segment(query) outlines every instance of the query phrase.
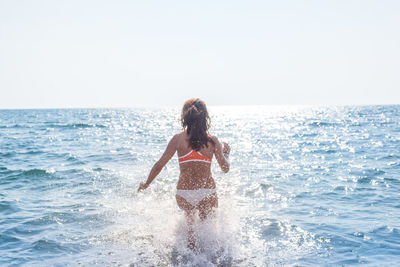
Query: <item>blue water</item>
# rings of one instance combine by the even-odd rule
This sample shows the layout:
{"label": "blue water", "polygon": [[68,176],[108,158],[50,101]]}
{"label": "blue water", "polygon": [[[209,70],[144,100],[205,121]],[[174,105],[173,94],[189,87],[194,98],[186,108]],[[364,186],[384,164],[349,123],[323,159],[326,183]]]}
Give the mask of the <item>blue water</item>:
{"label": "blue water", "polygon": [[382,266],[398,265],[400,259],[400,106],[296,107],[255,107],[209,107],[212,121],[211,133],[231,144],[231,171],[227,174],[222,173],[214,161],[212,167],[220,199],[218,218],[208,225],[199,224],[198,237],[204,249],[194,254],[186,248],[183,215],[175,203],[174,190],[179,172],[176,155],[167,165],[147,191],[137,195],[136,189],[140,181],[145,180],[152,165],[160,156],[171,136],[180,130],[178,109],[65,109],[43,110],[0,110],[0,266],[74,266],[78,265],[123,266],[282,266],[359,265]]}

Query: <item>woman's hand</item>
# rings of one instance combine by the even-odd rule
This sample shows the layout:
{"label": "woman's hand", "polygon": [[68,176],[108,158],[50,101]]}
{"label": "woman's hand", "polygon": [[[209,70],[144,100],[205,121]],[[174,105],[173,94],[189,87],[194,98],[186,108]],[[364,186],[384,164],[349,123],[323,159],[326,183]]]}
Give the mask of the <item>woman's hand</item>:
{"label": "woman's hand", "polygon": [[230,151],[230,147],[227,143],[223,142],[223,151],[221,151],[225,154],[229,155]]}
{"label": "woman's hand", "polygon": [[149,185],[145,184],[147,183],[141,182],[137,191],[138,193],[148,188]]}

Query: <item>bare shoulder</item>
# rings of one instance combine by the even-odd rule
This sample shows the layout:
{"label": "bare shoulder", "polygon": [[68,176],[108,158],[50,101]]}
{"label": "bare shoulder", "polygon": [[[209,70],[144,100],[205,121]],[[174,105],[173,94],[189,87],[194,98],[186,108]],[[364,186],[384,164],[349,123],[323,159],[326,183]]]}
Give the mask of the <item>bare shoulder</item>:
{"label": "bare shoulder", "polygon": [[185,138],[185,134],[186,136],[185,132],[181,131],[183,132],[179,132],[177,133],[172,137],[175,139],[180,139]]}
{"label": "bare shoulder", "polygon": [[171,141],[175,143],[177,146],[181,146],[181,145],[186,142],[185,141],[186,137],[185,132],[180,132],[176,133],[172,138]]}
{"label": "bare shoulder", "polygon": [[180,133],[176,133],[171,139],[172,142],[178,142],[181,138],[182,140],[182,132],[178,132]]}

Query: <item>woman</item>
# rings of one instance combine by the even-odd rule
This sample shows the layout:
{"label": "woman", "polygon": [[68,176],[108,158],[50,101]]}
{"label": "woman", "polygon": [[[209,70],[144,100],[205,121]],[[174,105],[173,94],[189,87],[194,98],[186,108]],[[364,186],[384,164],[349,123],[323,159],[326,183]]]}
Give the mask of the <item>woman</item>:
{"label": "woman", "polygon": [[188,240],[188,245],[191,249],[195,248],[192,225],[194,222],[197,210],[201,220],[206,219],[209,215],[213,214],[213,209],[218,207],[218,200],[216,190],[216,185],[211,173],[211,162],[214,154],[220,167],[225,173],[229,171],[230,164],[228,160],[230,151],[229,145],[223,142],[223,147],[216,137],[209,134],[210,120],[205,103],[199,99],[190,99],[185,102],[182,110],[181,119],[183,130],[172,138],[160,159],[156,162],[151,170],[146,182],[139,185],[138,192],[146,189],[176,152],[178,153],[178,158],[180,169],[180,174],[176,194],[176,200],[178,205],[185,213],[189,229]]}

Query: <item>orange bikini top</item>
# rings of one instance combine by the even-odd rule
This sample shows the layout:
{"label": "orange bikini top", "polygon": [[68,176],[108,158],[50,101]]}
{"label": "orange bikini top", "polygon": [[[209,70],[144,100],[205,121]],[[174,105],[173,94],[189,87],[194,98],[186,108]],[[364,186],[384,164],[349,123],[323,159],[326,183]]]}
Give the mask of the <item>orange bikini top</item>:
{"label": "orange bikini top", "polygon": [[210,163],[211,165],[212,158],[209,158],[203,155],[195,150],[191,150],[190,152],[185,155],[178,158],[178,160],[180,164],[193,161]]}

